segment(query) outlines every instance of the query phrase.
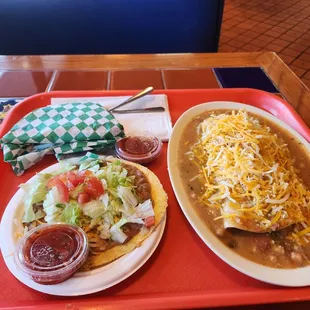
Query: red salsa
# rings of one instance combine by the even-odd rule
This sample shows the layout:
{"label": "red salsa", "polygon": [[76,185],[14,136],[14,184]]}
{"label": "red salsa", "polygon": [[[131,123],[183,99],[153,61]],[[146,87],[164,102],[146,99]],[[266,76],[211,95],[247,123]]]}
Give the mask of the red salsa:
{"label": "red salsa", "polygon": [[36,266],[47,267],[55,267],[69,261],[76,251],[77,250],[78,242],[77,237],[73,230],[69,229],[66,227],[52,227],[48,230],[42,231],[38,231],[33,235],[27,239],[24,249],[24,256],[27,261],[32,264],[33,268],[36,268]]}
{"label": "red salsa", "polygon": [[160,155],[162,148],[162,144],[161,140],[156,137],[149,134],[136,134],[138,135],[133,135],[126,137],[122,139],[116,143],[116,152],[118,157],[127,160],[139,163],[147,163],[155,159]]}
{"label": "red salsa", "polygon": [[87,258],[88,250],[88,245],[87,238],[83,230],[76,226],[64,224],[48,224],[42,225],[31,231],[21,240],[18,246],[16,260],[18,266],[25,272],[36,282],[43,284],[54,284],[62,282],[70,277],[80,268]]}

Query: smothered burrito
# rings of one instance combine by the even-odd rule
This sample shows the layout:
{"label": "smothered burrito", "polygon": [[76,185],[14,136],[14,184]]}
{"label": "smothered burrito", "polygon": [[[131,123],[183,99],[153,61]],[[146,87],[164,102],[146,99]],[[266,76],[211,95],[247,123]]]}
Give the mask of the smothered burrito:
{"label": "smothered burrito", "polygon": [[106,160],[96,159],[76,165],[64,164],[57,172],[50,174],[38,174],[35,181],[30,184],[23,184],[19,187],[25,190],[24,205],[24,215],[22,220],[25,232],[44,223],[56,223],[60,222],[77,225],[86,232],[90,247],[90,252],[85,264],[82,266],[82,270],[89,270],[109,263],[138,247],[152,232],[159,224],[165,214],[167,205],[167,196],[160,182],[153,172],[140,165],[116,159]]}
{"label": "smothered burrito", "polygon": [[278,126],[263,119],[249,114],[245,110],[235,111],[222,111],[204,113],[192,121],[184,132],[184,138],[180,146],[180,153],[179,162],[181,174],[196,208],[219,238],[230,247],[234,249],[241,254],[257,262],[274,267],[290,267],[306,265],[310,263],[310,192],[308,186],[310,177],[309,172],[309,156],[302,144]]}

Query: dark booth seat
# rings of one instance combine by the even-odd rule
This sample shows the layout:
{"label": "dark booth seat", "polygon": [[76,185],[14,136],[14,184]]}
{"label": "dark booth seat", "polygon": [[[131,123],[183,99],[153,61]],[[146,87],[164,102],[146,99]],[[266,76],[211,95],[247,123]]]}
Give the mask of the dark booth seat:
{"label": "dark booth seat", "polygon": [[217,51],[224,0],[50,0],[46,1],[32,0],[0,0],[0,54],[4,55],[47,54],[116,54],[159,53],[213,52]]}

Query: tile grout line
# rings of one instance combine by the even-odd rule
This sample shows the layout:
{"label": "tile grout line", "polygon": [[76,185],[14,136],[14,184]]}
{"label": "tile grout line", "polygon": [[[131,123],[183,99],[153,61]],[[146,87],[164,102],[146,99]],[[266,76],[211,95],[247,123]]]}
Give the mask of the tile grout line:
{"label": "tile grout line", "polygon": [[[250,44],[256,40],[256,38],[253,38],[252,40],[246,43],[239,48],[241,48],[246,45]],[[291,48],[288,46],[295,42],[290,42],[284,39],[281,39],[289,43],[289,45],[283,48],[282,49],[279,53],[284,49],[287,48]],[[268,30],[265,31],[265,32],[258,34],[258,37],[262,35],[268,35]],[[247,29],[246,28],[245,32],[239,34],[239,35],[243,34],[244,35],[246,31],[251,31],[255,26],[251,27],[253,28]],[[228,44],[234,40],[238,38],[236,37],[234,38],[232,38],[227,42],[224,44]],[[294,25],[293,24],[292,28],[287,29],[283,34],[280,35],[282,35],[285,34],[294,27],[296,26]],[[279,38],[277,38],[273,37],[269,35],[271,37],[275,40]],[[302,33],[301,37],[303,35]],[[297,40],[299,38],[298,36]],[[272,42],[273,41],[269,42],[272,43]],[[267,46],[269,44],[268,42]],[[302,51],[301,53],[303,53]]]}
{"label": "tile grout line", "polygon": [[211,69],[216,80],[220,88],[223,88],[223,86],[217,75],[215,71],[215,68],[211,68]]}
{"label": "tile grout line", "polygon": [[110,90],[111,82],[111,71],[108,71],[107,74],[107,81],[106,90]]}
{"label": "tile grout line", "polygon": [[[263,25],[264,27],[263,32],[257,33],[257,36],[267,35],[274,40],[267,43],[266,46],[273,43],[273,41],[277,39],[281,39],[287,43],[284,47],[283,44],[278,45],[279,51],[275,52],[281,57],[280,54],[291,59],[290,61],[282,61],[290,67],[295,65],[297,69],[304,69],[300,65],[292,64],[302,55],[307,51],[304,49],[300,51],[291,46],[298,40],[307,39],[307,32],[303,31],[298,31],[302,26],[302,25],[308,18],[307,13],[302,13],[305,9],[310,7],[309,5],[298,6],[303,2],[296,0],[289,4],[285,2],[285,7],[278,11],[276,3],[256,13],[265,17],[264,20],[257,21],[252,13],[253,9],[258,8],[260,4],[252,4],[243,10],[244,1],[238,1],[229,2],[225,5],[223,17],[223,26],[227,22],[228,27],[223,31],[221,33],[221,38],[226,38],[226,42],[224,44],[220,39],[220,46],[224,49],[234,49],[240,52],[246,50],[246,47],[255,47],[259,51],[268,50],[263,46],[256,46],[255,43],[256,38],[249,37],[250,41],[248,42],[241,41],[237,48],[233,43],[234,40],[239,39],[239,36],[245,36],[247,32],[248,34],[255,33],[255,25],[249,28],[245,28],[242,30],[243,27],[239,28],[239,24],[245,24],[255,22],[259,25]],[[272,32],[274,28],[279,28],[281,33],[284,30],[280,37],[274,37],[268,33]],[[285,35],[290,32],[296,32],[298,33],[294,39],[281,38],[282,35]],[[231,36],[225,37],[235,28],[241,31],[232,38]],[[290,16],[298,17],[295,22],[287,24],[285,21]],[[287,49],[291,49],[297,53],[293,56],[282,53]],[[305,70],[298,78],[304,78],[310,70]],[[272,17],[273,24],[271,26],[268,22],[269,17]],[[301,47],[305,47],[303,43],[297,43]],[[273,8],[273,12],[267,13],[270,8]],[[285,14],[286,18],[281,17],[282,12]],[[231,22],[234,25],[230,25]],[[300,14],[303,16],[298,16]],[[273,31],[278,31],[277,29]],[[292,68],[291,70],[295,72]],[[221,48],[219,50],[220,53]]]}
{"label": "tile grout line", "polygon": [[[302,78],[309,72],[310,72],[310,69],[308,70],[307,70],[299,77]],[[297,68],[299,68],[298,66]]]}
{"label": "tile grout line", "polygon": [[167,89],[166,84],[166,83],[164,75],[163,69],[160,69],[162,81],[163,83],[164,89]]}
{"label": "tile grout line", "polygon": [[60,73],[56,70],[55,70],[52,75],[48,84],[45,90],[45,92],[50,92],[52,88],[54,85],[55,81],[59,74]]}
{"label": "tile grout line", "polygon": [[[291,25],[291,27],[285,30],[286,31],[282,34],[281,35],[285,34],[289,31],[293,29],[296,25],[300,24],[301,22],[306,19],[305,17],[303,20],[298,22],[294,25]],[[255,41],[255,38],[254,38],[249,42],[244,44],[240,47],[236,49],[238,50],[241,49],[247,45],[248,45]],[[276,53],[278,54],[284,50],[284,49],[289,48],[289,46],[295,42],[291,42],[284,40],[285,41],[289,43],[289,45],[285,47],[284,47],[278,52]],[[245,34],[245,32],[250,31],[256,26],[254,26],[250,28],[239,34]],[[284,21],[281,21],[276,24],[271,27],[280,27],[279,24],[280,24]],[[236,38],[232,38],[227,42],[224,44],[228,44],[238,37],[234,37]],[[297,61],[298,57],[305,51],[301,51],[303,52],[300,52],[299,56],[294,58],[294,61],[291,62],[291,65],[296,59]],[[268,30],[263,33],[259,34],[259,36],[263,34],[268,35]],[[252,20],[250,16],[246,21],[242,21],[246,23],[247,21]],[[304,9],[299,9],[298,11],[293,14],[295,14],[300,12]],[[279,12],[272,15],[270,16],[272,17],[278,14]],[[305,34],[301,34],[298,38],[304,35]],[[237,25],[232,27],[230,28],[237,27]],[[292,5],[287,8],[294,6]],[[240,21],[239,25],[241,23]],[[225,19],[224,22],[225,24]]]}
{"label": "tile grout line", "polygon": [[[237,9],[238,11],[238,8],[242,7],[242,4],[241,4],[238,6],[233,8],[232,10]],[[253,5],[252,9],[257,7],[261,5],[259,4],[258,4],[254,6]],[[244,21],[241,22],[247,22],[245,21],[252,19],[250,18],[254,16],[254,15],[252,16],[246,20]],[[278,6],[276,5],[278,4],[274,4],[274,5],[270,7],[270,8]],[[232,17],[227,20],[233,19],[235,16]],[[276,15],[280,12],[276,13],[273,15],[272,16]],[[241,23],[240,21],[239,25]],[[290,5],[289,7],[291,7]],[[237,16],[239,15],[235,15]]]}
{"label": "tile grout line", "polygon": [[[286,29],[286,31],[282,34],[285,34],[286,33],[304,20],[307,18],[305,18],[301,21],[297,22],[297,24],[292,25],[290,28]],[[277,27],[284,21],[281,21],[276,24],[277,25],[272,25],[272,27],[270,28]],[[246,29],[243,33],[239,33],[242,34],[243,34],[248,31],[251,31],[255,26],[251,27],[253,28]],[[251,17],[244,21],[242,21],[246,23],[247,21],[252,20]],[[227,44],[233,40],[237,38],[236,37],[234,38],[225,43]],[[245,45],[250,43],[254,41],[255,39],[254,37],[250,42],[245,44]],[[298,13],[304,9],[301,9],[294,13],[294,14]],[[269,16],[272,17],[278,14],[279,12]],[[267,32],[264,32],[264,34],[268,34],[268,30]],[[292,5],[287,8],[290,8],[294,5]],[[232,27],[237,27],[237,25],[236,25]],[[294,42],[288,42],[291,44]],[[265,21],[267,19],[266,17]],[[241,23],[240,21],[239,25]],[[224,22],[225,24],[225,19]],[[267,24],[269,25],[268,22]],[[263,34],[258,34],[261,35]],[[301,36],[303,35],[302,33]],[[281,50],[282,51],[284,48]],[[275,4],[274,6],[276,6]],[[262,23],[261,21],[260,23]],[[274,39],[276,39],[275,37]]]}

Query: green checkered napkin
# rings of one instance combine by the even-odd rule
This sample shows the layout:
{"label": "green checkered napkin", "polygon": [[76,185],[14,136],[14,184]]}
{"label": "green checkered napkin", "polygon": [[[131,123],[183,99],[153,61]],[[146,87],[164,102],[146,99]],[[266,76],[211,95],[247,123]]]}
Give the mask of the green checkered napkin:
{"label": "green checkered napkin", "polygon": [[112,147],[116,141],[125,136],[123,126],[116,120],[112,114],[107,111],[99,104],[89,102],[87,103],[74,103],[49,106],[35,110],[19,121],[0,141],[2,145],[4,156],[4,161],[9,162],[12,166],[15,174],[20,175],[27,169],[37,163],[47,154],[55,154],[59,160],[62,155],[90,150],[97,151]]}

